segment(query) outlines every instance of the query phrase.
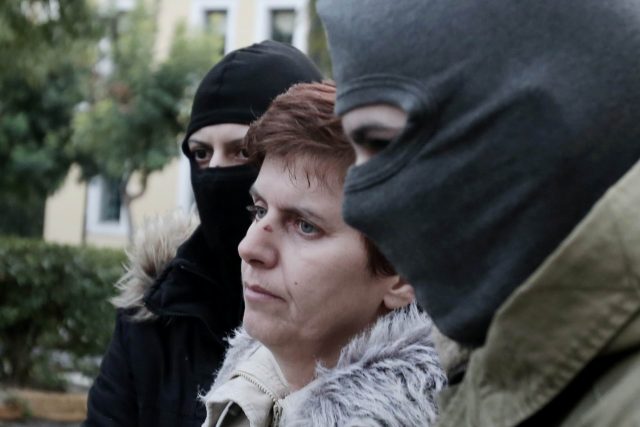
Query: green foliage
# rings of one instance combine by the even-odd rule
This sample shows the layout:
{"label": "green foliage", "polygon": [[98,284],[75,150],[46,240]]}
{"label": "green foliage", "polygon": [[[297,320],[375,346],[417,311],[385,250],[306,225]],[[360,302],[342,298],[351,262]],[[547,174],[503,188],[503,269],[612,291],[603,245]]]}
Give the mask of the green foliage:
{"label": "green foliage", "polygon": [[308,55],[317,65],[325,76],[332,77],[332,66],[325,31],[316,9],[317,0],[311,0],[309,9],[310,17],[310,28],[308,38]]}
{"label": "green foliage", "polygon": [[113,283],[123,274],[124,253],[120,251],[52,244],[37,240],[0,237],[0,381],[20,385],[44,386],[59,385],[60,379],[57,375],[61,354],[72,359],[71,363],[81,363],[84,357],[103,355],[112,332],[115,311],[107,300],[114,295]]}
{"label": "green foliage", "polygon": [[0,214],[0,235],[33,236],[41,235],[43,227],[45,198],[35,192],[27,191],[19,195],[14,191],[5,191],[0,196],[2,203],[2,214]]}
{"label": "green foliage", "polygon": [[75,107],[84,98],[94,61],[93,48],[99,34],[100,22],[85,0],[23,0],[0,2],[0,9],[0,101],[0,198],[13,200],[4,207],[7,214],[0,223],[0,233],[31,235],[41,235],[44,199],[59,186],[67,172],[73,156],[68,147],[71,134],[71,121]]}
{"label": "green foliage", "polygon": [[134,172],[140,173],[142,193],[146,187],[146,180],[150,173],[162,168],[179,153],[177,146],[178,136],[185,126],[185,104],[190,102],[193,90],[204,74],[216,61],[215,52],[219,51],[213,39],[193,36],[188,38],[183,24],[176,29],[168,59],[161,62],[154,61],[155,25],[154,10],[148,10],[143,1],[138,1],[136,8],[124,16],[120,16],[112,28],[111,44],[113,72],[101,81],[94,102],[75,116],[73,142],[84,177],[87,179],[97,174],[123,182],[121,199],[126,204],[139,195],[126,194],[126,185]]}

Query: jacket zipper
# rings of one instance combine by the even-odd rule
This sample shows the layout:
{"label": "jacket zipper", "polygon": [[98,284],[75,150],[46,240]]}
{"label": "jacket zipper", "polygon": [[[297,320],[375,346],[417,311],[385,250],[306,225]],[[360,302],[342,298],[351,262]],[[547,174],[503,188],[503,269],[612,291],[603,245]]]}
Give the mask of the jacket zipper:
{"label": "jacket zipper", "polygon": [[188,266],[182,263],[177,263],[178,268],[196,276],[197,276],[205,281],[209,283],[215,284],[216,282],[212,280],[211,279],[211,278],[207,276],[195,269],[191,268]]}
{"label": "jacket zipper", "polygon": [[257,379],[249,373],[242,371],[237,371],[237,375],[243,378],[248,381],[255,386],[261,391],[271,398],[273,402],[273,415],[271,425],[273,427],[278,427],[282,413],[282,407],[280,403],[280,400],[277,395],[265,386]]}

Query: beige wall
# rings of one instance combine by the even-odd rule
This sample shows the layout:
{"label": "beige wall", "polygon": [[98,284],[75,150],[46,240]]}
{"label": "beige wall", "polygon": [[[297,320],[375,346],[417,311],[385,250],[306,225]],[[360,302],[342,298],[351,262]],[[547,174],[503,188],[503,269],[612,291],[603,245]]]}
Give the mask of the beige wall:
{"label": "beige wall", "polygon": [[92,233],[88,233],[86,239],[86,244],[99,247],[122,248],[128,246],[128,241],[127,237],[123,236]]}
{"label": "beige wall", "polygon": [[257,0],[236,0],[238,1],[236,21],[235,25],[236,33],[236,44],[235,49],[247,46],[251,44],[256,40],[255,31],[256,27],[257,5]]}
{"label": "beige wall", "polygon": [[158,31],[155,49],[155,56],[157,60],[163,60],[168,56],[171,46],[172,38],[176,27],[181,21],[188,25],[188,13],[190,5],[190,1],[184,0],[180,1],[174,0],[160,0],[160,9],[158,13]]}
{"label": "beige wall", "polygon": [[[148,186],[144,196],[132,203],[132,213],[134,226],[139,225],[147,218],[176,209],[179,189],[178,186],[179,181],[178,177],[179,173],[179,160],[174,160],[162,170],[153,174],[149,177]],[[135,175],[133,179],[135,183]]]}
{"label": "beige wall", "polygon": [[84,215],[86,203],[86,185],[78,182],[80,175],[80,169],[76,166],[72,166],[61,188],[48,199],[45,210],[44,231],[44,239],[50,241],[69,244],[80,244],[82,241],[82,235],[84,224]]}

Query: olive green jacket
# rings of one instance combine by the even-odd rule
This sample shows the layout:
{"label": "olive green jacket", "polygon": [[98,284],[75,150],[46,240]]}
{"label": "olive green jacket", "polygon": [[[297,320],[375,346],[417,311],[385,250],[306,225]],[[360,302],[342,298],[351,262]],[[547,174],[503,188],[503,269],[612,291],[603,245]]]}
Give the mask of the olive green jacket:
{"label": "olive green jacket", "polygon": [[483,426],[589,426],[608,427],[640,426],[640,164],[636,164],[620,181],[609,190],[571,234],[543,264],[500,308],[491,324],[485,345],[472,353],[464,379],[441,394],[441,412],[438,427]]}

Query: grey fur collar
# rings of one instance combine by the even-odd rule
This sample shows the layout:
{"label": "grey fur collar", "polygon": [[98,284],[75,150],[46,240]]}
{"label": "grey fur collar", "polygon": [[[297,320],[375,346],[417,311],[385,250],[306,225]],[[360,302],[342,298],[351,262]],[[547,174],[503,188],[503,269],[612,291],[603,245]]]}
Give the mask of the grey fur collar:
{"label": "grey fur collar", "polygon": [[197,227],[199,220],[196,213],[186,214],[180,210],[171,213],[149,219],[138,230],[132,246],[127,252],[128,260],[125,273],[115,285],[118,290],[118,295],[110,300],[116,308],[127,309],[133,309],[134,313],[131,317],[135,320],[151,320],[156,316],[143,305],[143,297],[171,260],[175,257],[178,247],[187,240]]}
{"label": "grey fur collar", "polygon": [[[317,367],[315,380],[302,389],[288,396],[283,402],[284,411],[281,425],[288,426],[427,426],[433,424],[437,415],[436,396],[446,383],[445,375],[441,367],[431,338],[432,326],[429,318],[413,305],[407,309],[396,311],[379,319],[372,329],[354,338],[342,351],[337,365],[333,368]],[[261,344],[248,335],[241,327],[230,341],[230,348],[211,390],[215,389],[232,377],[236,366],[249,358]]]}

